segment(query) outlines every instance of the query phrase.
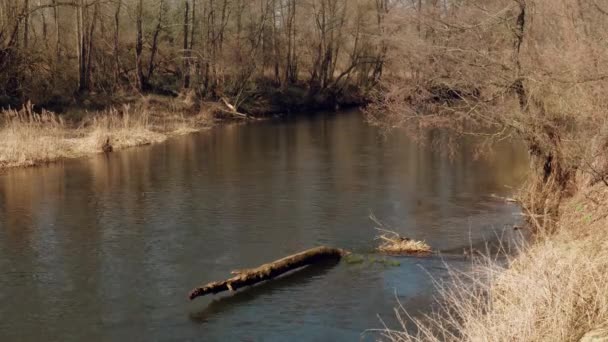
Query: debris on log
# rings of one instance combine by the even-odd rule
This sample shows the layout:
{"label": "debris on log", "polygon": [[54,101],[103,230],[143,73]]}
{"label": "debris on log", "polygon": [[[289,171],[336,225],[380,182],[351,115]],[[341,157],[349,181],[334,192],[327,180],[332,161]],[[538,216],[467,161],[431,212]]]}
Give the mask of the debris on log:
{"label": "debris on log", "polygon": [[235,276],[226,280],[214,282],[205,285],[194,289],[189,294],[189,299],[192,300],[200,296],[204,296],[208,294],[214,294],[225,291],[235,291],[241,288],[259,283],[279,276],[283,274],[300,268],[327,260],[333,260],[338,259],[350,253],[345,250],[323,246],[321,246],[288,256],[278,260],[260,266],[256,268],[231,271]]}
{"label": "debris on log", "polygon": [[381,240],[381,244],[376,248],[380,252],[393,255],[426,255],[431,253],[432,251],[431,247],[423,241],[418,241],[403,237],[395,232],[377,228],[376,229],[384,233],[376,237],[377,240]]}
{"label": "debris on log", "polygon": [[375,229],[380,232],[380,235],[376,236],[375,240],[381,240],[380,245],[376,248],[379,252],[392,255],[416,255],[425,256],[432,253],[431,247],[423,241],[418,241],[403,237],[393,231],[386,229],[384,224],[372,214],[369,215],[370,219],[377,225]]}

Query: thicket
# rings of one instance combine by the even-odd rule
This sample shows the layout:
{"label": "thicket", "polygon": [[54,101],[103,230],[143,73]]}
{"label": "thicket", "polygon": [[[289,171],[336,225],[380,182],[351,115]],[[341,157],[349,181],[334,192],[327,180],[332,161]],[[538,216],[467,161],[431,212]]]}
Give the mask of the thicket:
{"label": "thicket", "polygon": [[296,96],[335,98],[347,94],[354,97],[361,96],[381,78],[386,50],[382,38],[389,0],[48,0],[0,0],[0,107],[19,106],[29,101],[52,108],[61,107],[82,98],[94,101],[94,96],[155,92],[162,94],[194,93],[198,99],[215,100],[225,97],[238,108],[248,99]]}
{"label": "thicket", "polygon": [[562,199],[574,193],[576,175],[588,178],[590,183],[607,182],[606,151],[608,144],[608,98],[604,95],[608,89],[608,4],[594,0],[459,0],[445,1],[392,1],[386,21],[386,36],[387,51],[384,76],[368,113],[371,121],[388,129],[397,126],[405,126],[414,138],[426,130],[439,128],[453,136],[474,135],[483,137],[482,149],[499,140],[515,137],[527,143],[536,176],[531,178],[528,191],[523,193],[523,202],[531,223],[539,230],[553,230]]}
{"label": "thicket", "polygon": [[398,330],[383,330],[383,337],[392,341],[584,341],[607,339],[608,305],[605,298],[608,269],[605,261],[608,196],[608,82],[608,2],[595,0],[447,0],[392,1],[386,21],[387,51],[384,76],[367,112],[370,121],[388,130],[402,125],[414,139],[429,130],[440,129],[454,137],[441,147],[448,148],[462,136],[473,135],[479,137],[481,153],[497,141],[513,137],[526,143],[531,157],[531,176],[520,197],[530,227],[534,232],[530,245],[524,247],[517,256],[500,261],[492,257],[474,265],[474,273],[455,274],[455,282],[441,284],[442,299],[439,311],[420,318],[408,316],[406,307],[396,309],[403,324]]}

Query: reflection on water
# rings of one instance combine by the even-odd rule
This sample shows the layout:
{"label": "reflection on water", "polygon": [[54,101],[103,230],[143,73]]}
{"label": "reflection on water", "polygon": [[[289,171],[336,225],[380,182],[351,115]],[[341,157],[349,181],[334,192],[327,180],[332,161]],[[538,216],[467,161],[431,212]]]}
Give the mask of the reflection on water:
{"label": "reflection on water", "polygon": [[[367,218],[371,212],[404,235],[427,241],[437,249],[454,251],[490,239],[517,220],[517,208],[493,199],[489,194],[510,194],[520,181],[527,165],[523,151],[507,142],[488,160],[473,160],[471,147],[463,143],[455,160],[412,144],[402,133],[384,139],[356,113],[244,125],[225,126],[157,145],[41,167],[0,173],[0,266],[4,274],[0,279],[0,335],[5,340],[274,340],[358,340],[365,329],[381,327],[377,313],[390,324],[397,297],[415,311],[427,311],[432,294],[432,280],[426,271],[439,278],[446,274],[441,258],[402,258],[399,267],[365,264],[313,268],[232,296],[219,296],[187,302],[186,293],[197,284],[225,278],[232,269],[250,267],[321,243],[367,253],[374,247],[372,223]],[[467,264],[459,258],[446,259],[458,268]]]}

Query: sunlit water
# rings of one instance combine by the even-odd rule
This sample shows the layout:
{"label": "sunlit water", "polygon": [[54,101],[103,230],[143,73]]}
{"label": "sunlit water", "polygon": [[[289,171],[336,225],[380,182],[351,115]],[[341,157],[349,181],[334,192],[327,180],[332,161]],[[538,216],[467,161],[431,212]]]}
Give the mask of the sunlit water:
{"label": "sunlit water", "polygon": [[[457,268],[469,264],[461,257],[463,248],[495,239],[518,220],[518,208],[489,196],[510,194],[518,187],[527,166],[524,151],[508,141],[497,148],[492,158],[475,161],[473,148],[463,143],[454,159],[414,144],[398,132],[385,139],[365,123],[358,112],[224,127],[170,140],[166,143],[37,168],[7,171],[0,175],[0,341],[217,341],[288,341],[303,340],[322,341],[372,339],[364,330],[383,327],[379,317],[389,326],[395,327],[393,309],[399,300],[412,313],[429,311],[434,291],[432,282],[446,276],[445,262]],[[366,262],[315,267],[237,293],[206,297],[190,302],[185,298],[191,287],[229,277],[230,270],[251,267],[318,245],[328,245],[370,254],[377,242],[370,212],[407,237],[425,240],[444,254],[444,258],[396,258],[400,266]]]}

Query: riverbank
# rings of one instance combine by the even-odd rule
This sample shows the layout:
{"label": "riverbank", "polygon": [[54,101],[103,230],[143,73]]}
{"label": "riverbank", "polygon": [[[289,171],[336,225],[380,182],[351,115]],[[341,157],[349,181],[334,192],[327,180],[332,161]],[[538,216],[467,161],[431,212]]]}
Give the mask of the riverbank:
{"label": "riverbank", "polygon": [[269,90],[241,103],[237,111],[229,102],[214,102],[198,100],[193,94],[174,96],[147,95],[143,96],[90,96],[73,103],[48,104],[43,108],[55,108],[57,112],[27,104],[19,110],[5,110],[0,113],[0,170],[10,168],[35,166],[63,159],[80,157],[101,152],[107,140],[114,150],[162,142],[171,137],[199,131],[221,123],[295,115],[307,111],[311,112],[359,105],[364,102],[358,94],[346,92],[337,98],[327,95],[310,96],[303,88],[292,87],[282,91],[276,90]]}
{"label": "riverbank", "polygon": [[408,331],[405,323],[410,319],[405,315],[401,316],[402,328],[398,331],[385,331],[385,338],[393,341],[595,341],[591,338],[607,338],[608,306],[608,242],[604,237],[608,226],[608,188],[604,182],[594,182],[586,177],[580,177],[585,179],[578,182],[578,191],[560,204],[560,216],[554,233],[539,232],[531,244],[523,248],[517,256],[510,258],[506,264],[489,258],[477,260],[472,275],[454,275],[455,282],[441,289],[444,306],[427,319],[413,319],[416,328]]}
{"label": "riverbank", "polygon": [[161,142],[173,136],[185,134],[211,127],[215,122],[210,112],[202,110],[194,113],[193,106],[183,99],[147,96],[121,106],[95,111],[73,109],[69,112],[59,114],[45,110],[37,110],[31,103],[18,110],[7,110],[0,112],[0,170],[10,168],[36,166],[64,159],[75,158],[102,152],[105,144],[115,150]]}

